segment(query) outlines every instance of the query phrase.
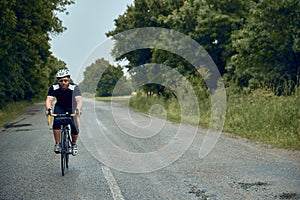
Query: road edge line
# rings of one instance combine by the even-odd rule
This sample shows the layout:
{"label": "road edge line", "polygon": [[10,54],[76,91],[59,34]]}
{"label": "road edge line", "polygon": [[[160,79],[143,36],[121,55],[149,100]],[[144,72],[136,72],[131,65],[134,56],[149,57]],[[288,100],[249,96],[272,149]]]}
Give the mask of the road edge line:
{"label": "road edge line", "polygon": [[108,184],[112,195],[114,200],[124,200],[124,198],[116,181],[111,171],[108,167],[104,166],[102,166],[102,171],[106,180]]}

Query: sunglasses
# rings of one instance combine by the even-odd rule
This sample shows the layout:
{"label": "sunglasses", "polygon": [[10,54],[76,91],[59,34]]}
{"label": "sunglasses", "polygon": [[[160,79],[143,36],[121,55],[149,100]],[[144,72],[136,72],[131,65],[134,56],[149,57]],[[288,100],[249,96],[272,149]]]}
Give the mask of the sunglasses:
{"label": "sunglasses", "polygon": [[66,82],[66,83],[70,81],[67,79],[61,79],[57,82],[61,83]]}

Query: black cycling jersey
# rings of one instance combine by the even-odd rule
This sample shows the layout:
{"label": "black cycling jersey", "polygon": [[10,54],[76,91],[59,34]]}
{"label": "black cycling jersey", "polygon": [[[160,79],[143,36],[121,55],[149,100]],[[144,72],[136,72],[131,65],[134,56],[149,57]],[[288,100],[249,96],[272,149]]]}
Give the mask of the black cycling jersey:
{"label": "black cycling jersey", "polygon": [[51,86],[48,91],[48,95],[46,96],[55,97],[56,97],[56,105],[61,107],[63,108],[70,109],[74,110],[77,106],[77,104],[75,98],[77,96],[81,96],[81,93],[79,88],[78,85],[77,85],[73,83],[69,83],[68,89],[62,90],[64,89],[61,89],[58,83]]}

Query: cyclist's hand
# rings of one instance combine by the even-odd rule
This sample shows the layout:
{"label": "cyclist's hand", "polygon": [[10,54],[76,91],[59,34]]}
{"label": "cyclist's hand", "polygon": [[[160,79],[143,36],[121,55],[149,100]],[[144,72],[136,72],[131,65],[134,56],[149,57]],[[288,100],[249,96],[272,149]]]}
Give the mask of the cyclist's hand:
{"label": "cyclist's hand", "polygon": [[79,108],[76,108],[75,113],[79,116],[81,116],[82,112]]}
{"label": "cyclist's hand", "polygon": [[47,115],[51,115],[52,113],[52,109],[51,108],[47,110],[45,114]]}

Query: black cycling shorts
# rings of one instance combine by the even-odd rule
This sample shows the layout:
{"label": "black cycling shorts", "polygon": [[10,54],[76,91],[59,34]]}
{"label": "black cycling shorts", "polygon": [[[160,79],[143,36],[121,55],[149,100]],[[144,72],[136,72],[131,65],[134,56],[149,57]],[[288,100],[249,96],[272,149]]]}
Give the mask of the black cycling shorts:
{"label": "black cycling shorts", "polygon": [[[79,134],[79,130],[78,128],[77,121],[74,119],[77,117],[72,117],[71,124],[70,122],[71,130],[71,134],[73,135],[77,135]],[[74,113],[72,109],[66,109],[59,106],[55,105],[54,109],[54,113],[57,114],[65,114],[66,112],[70,113]],[[55,130],[59,130],[61,129],[61,125],[57,123],[58,122],[54,119],[53,125],[53,129]]]}

